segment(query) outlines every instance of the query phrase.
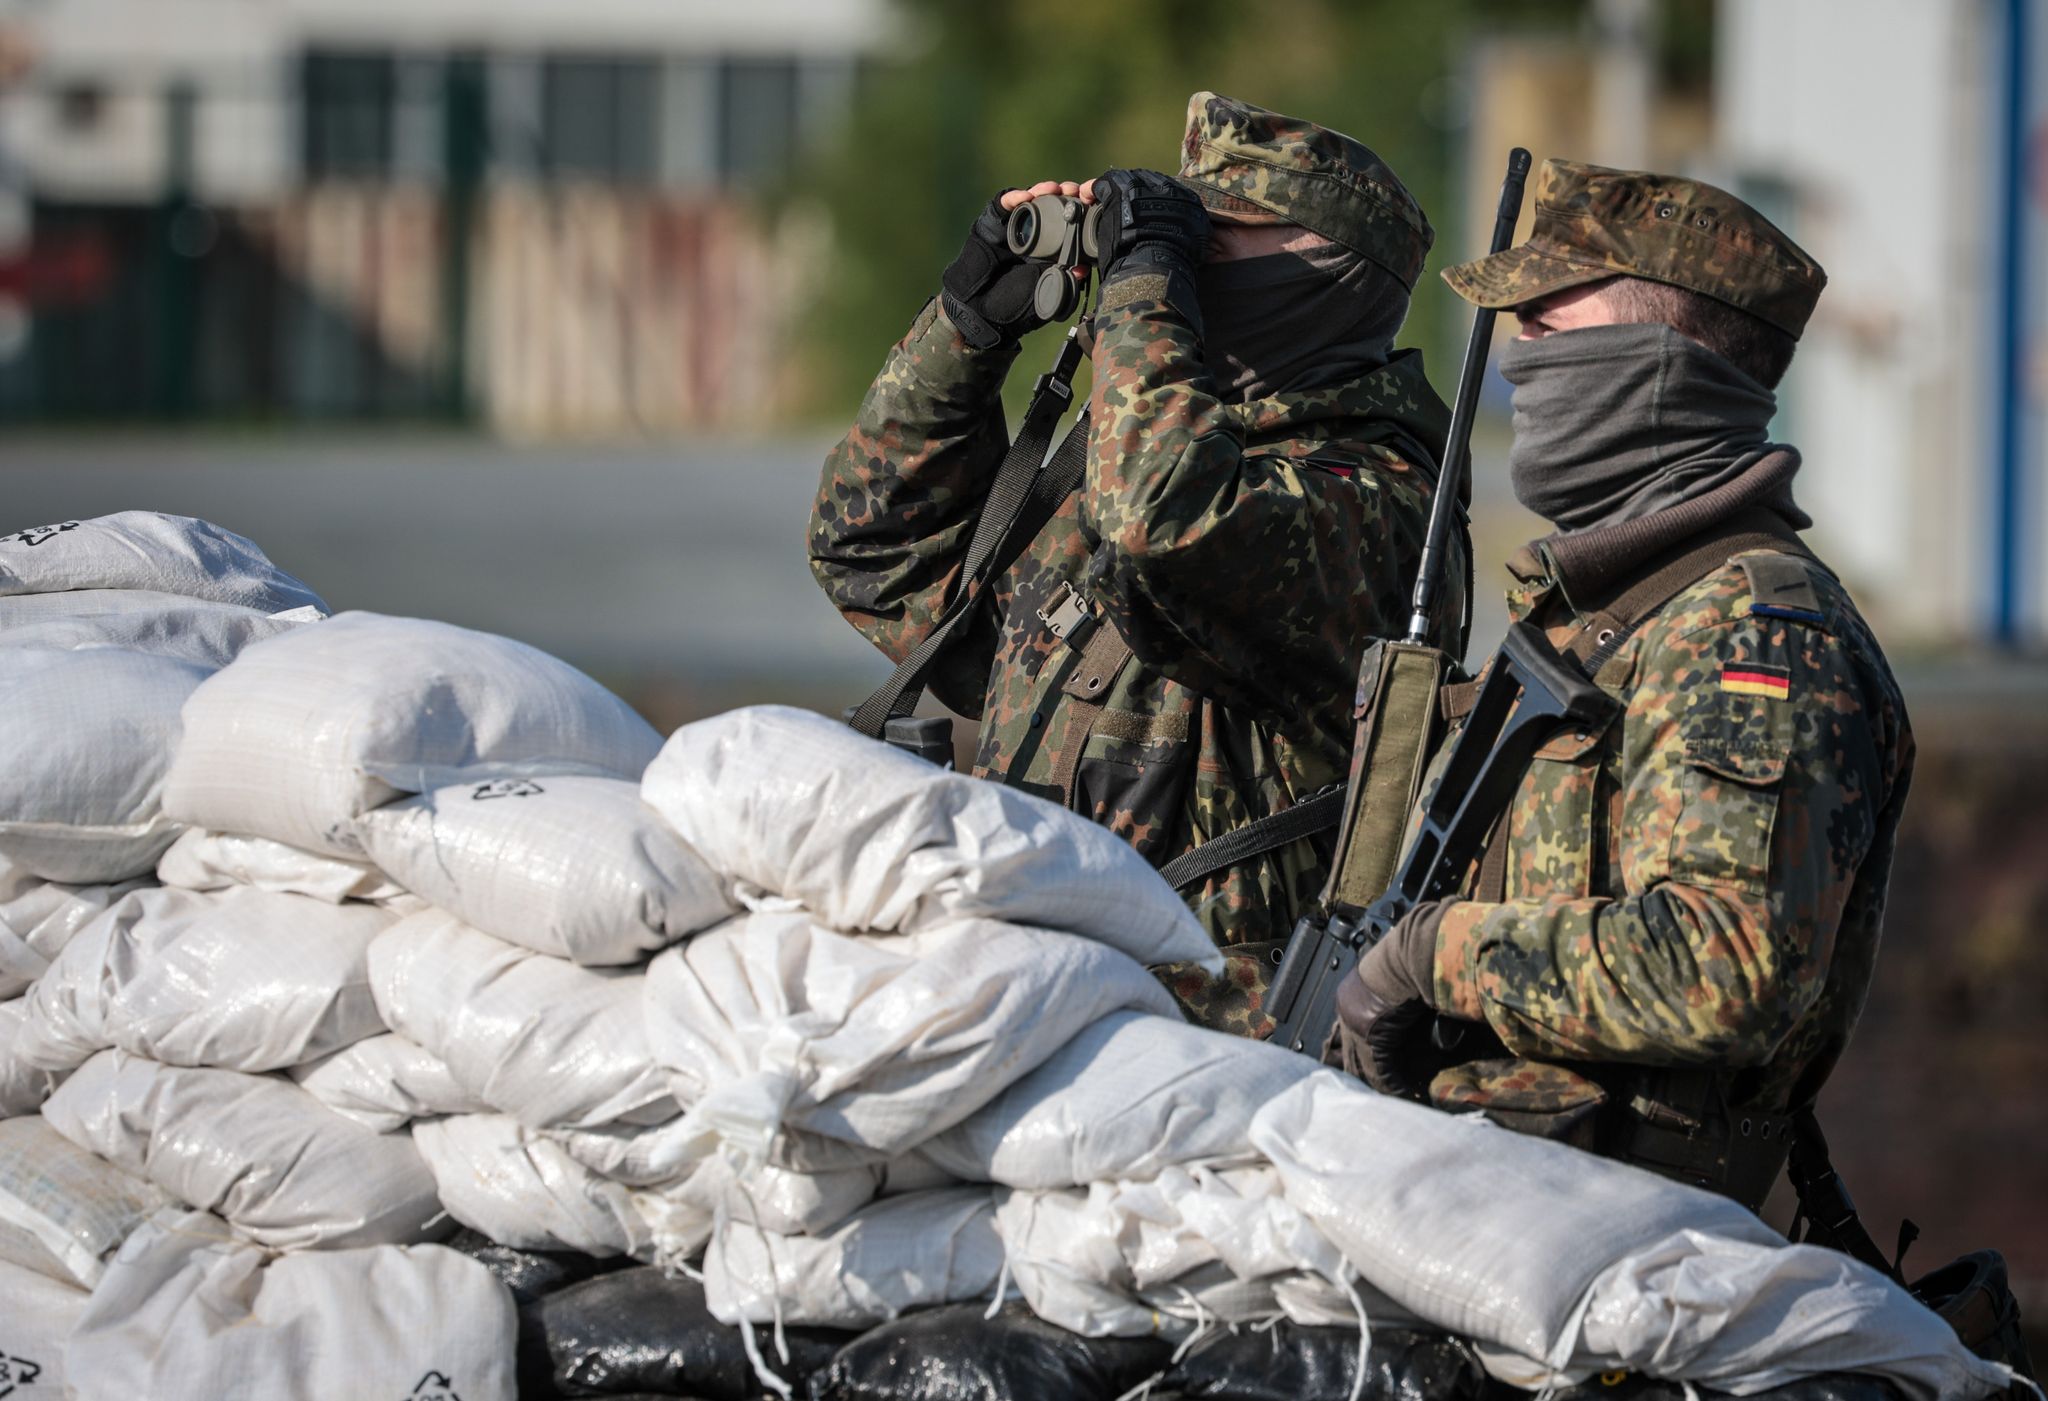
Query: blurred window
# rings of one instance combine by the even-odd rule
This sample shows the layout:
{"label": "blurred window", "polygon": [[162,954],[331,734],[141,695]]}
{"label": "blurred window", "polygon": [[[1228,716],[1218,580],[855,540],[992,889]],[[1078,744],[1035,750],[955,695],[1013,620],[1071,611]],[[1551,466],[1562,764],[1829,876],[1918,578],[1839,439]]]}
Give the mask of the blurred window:
{"label": "blurred window", "polygon": [[743,184],[770,182],[788,174],[795,154],[798,104],[798,69],[794,60],[729,60],[724,66],[720,108],[721,170],[729,182]]}
{"label": "blurred window", "polygon": [[391,54],[357,54],[313,51],[305,56],[303,71],[303,156],[308,178],[382,176],[390,172],[393,154],[393,123],[397,81],[397,62]]}
{"label": "blurred window", "polygon": [[660,102],[660,69],[654,60],[546,59],[543,76],[543,141],[548,169],[557,176],[579,176],[632,183],[651,183],[656,173]]}
{"label": "blurred window", "polygon": [[62,130],[72,134],[84,134],[92,131],[100,125],[106,111],[106,91],[99,83],[83,80],[64,83],[55,95],[58,124]]}

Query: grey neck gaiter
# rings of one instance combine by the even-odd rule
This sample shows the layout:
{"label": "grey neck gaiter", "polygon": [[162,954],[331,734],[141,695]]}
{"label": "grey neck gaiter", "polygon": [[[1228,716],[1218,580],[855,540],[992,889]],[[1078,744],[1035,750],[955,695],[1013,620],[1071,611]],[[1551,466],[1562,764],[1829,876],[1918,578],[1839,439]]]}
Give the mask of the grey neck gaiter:
{"label": "grey neck gaiter", "polygon": [[[1638,519],[1700,495],[1735,479],[1776,446],[1765,439],[1776,396],[1725,358],[1662,323],[1629,323],[1557,332],[1536,340],[1510,342],[1499,355],[1501,373],[1514,387],[1510,472],[1516,498],[1562,531],[1578,531]],[[1796,512],[1787,486],[1781,506]]]}
{"label": "grey neck gaiter", "polygon": [[1311,389],[1355,378],[1385,365],[1408,306],[1408,292],[1391,274],[1350,249],[1331,242],[1304,250],[1202,264],[1195,277],[1202,312],[1205,362],[1222,400],[1241,403],[1285,392]]}

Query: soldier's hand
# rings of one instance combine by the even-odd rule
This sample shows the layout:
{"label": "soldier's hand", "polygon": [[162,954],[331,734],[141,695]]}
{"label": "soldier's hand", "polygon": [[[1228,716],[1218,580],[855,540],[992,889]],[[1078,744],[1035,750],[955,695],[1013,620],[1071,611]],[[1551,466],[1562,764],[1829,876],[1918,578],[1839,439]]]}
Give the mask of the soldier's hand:
{"label": "soldier's hand", "polygon": [[1345,1068],[1385,1095],[1421,1099],[1427,1090],[1427,1078],[1419,1065],[1434,1015],[1428,1005],[1415,998],[1395,998],[1367,984],[1361,977],[1350,977],[1339,987],[1338,1012]]}
{"label": "soldier's hand", "polygon": [[1124,272],[1147,271],[1169,274],[1178,271],[1189,273],[1204,259],[1210,232],[1210,219],[1200,199],[1181,182],[1155,171],[1112,169],[1086,185],[1089,196],[1102,207],[1098,237],[1104,284]]}
{"label": "soldier's hand", "polygon": [[1363,956],[1354,975],[1339,987],[1338,1010],[1346,1067],[1383,1093],[1420,1099],[1425,1096],[1430,1078],[1446,1062],[1441,1050],[1432,1044],[1431,1032],[1438,1018],[1434,1004],[1434,960],[1436,928],[1445,902],[1430,902],[1414,908]]}
{"label": "soldier's hand", "polygon": [[942,303],[947,314],[970,344],[982,350],[1015,343],[1022,335],[1046,323],[1033,307],[1033,292],[1042,267],[1009,250],[1005,234],[1008,212],[1038,196],[1053,193],[1089,202],[1078,182],[1047,180],[1025,189],[1012,189],[994,197],[974,221],[961,252],[942,274]]}
{"label": "soldier's hand", "polygon": [[1026,188],[1009,190],[998,197],[1001,207],[1006,213],[1041,195],[1053,194],[1078,199],[1085,204],[1094,204],[1093,181],[1083,182],[1045,180]]}

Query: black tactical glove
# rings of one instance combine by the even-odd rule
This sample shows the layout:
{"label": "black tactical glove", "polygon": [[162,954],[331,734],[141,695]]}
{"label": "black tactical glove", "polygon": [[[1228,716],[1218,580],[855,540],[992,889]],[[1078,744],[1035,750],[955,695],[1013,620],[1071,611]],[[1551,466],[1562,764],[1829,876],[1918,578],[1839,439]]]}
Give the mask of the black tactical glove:
{"label": "black tactical glove", "polygon": [[1209,214],[1197,196],[1182,183],[1156,171],[1111,169],[1093,181],[1094,199],[1100,208],[1098,242],[1102,294],[1107,302],[1112,287],[1138,277],[1159,277],[1163,289],[1151,295],[1172,302],[1183,315],[1194,318],[1200,313],[1194,292],[1194,272],[1206,253],[1210,230]]}
{"label": "black tactical glove", "polygon": [[1033,290],[1044,265],[1030,262],[1010,251],[1006,241],[1007,213],[996,196],[974,220],[961,252],[942,274],[942,303],[948,316],[970,344],[981,350],[1016,344],[1022,335],[1046,323],[1033,309]]}
{"label": "black tactical glove", "polygon": [[1345,1067],[1385,1094],[1420,1099],[1426,1095],[1430,1079],[1449,1061],[1430,1035],[1438,1019],[1434,1004],[1434,959],[1436,932],[1445,901],[1417,906],[1360,960],[1355,976],[1345,979],[1338,992],[1338,1012]]}

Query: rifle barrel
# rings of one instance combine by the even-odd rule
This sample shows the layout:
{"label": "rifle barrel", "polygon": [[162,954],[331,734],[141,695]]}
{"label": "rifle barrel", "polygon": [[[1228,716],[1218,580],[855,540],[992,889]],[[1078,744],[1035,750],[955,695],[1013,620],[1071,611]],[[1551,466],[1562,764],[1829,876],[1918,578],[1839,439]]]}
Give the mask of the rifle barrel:
{"label": "rifle barrel", "polygon": [[[1469,460],[1469,441],[1488,351],[1497,314],[1494,308],[1477,308],[1462,365],[1453,412],[1412,599],[1412,612],[1406,641],[1417,644],[1427,644],[1440,590],[1444,552]],[[1509,246],[1520,211],[1531,155],[1525,148],[1516,147],[1510,152],[1488,252],[1499,253]]]}

